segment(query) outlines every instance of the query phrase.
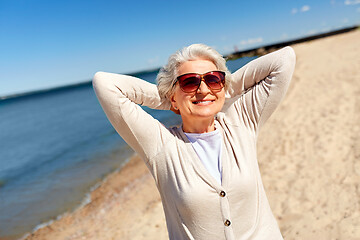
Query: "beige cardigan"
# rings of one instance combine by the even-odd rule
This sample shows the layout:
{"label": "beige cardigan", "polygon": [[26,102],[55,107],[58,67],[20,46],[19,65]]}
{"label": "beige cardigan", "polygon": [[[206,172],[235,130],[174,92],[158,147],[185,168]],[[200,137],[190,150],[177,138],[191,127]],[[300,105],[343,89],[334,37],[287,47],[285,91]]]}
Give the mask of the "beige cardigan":
{"label": "beige cardigan", "polygon": [[295,64],[295,55],[292,48],[287,47],[259,58],[246,65],[232,74],[233,80],[226,93],[227,100],[221,112],[216,115],[215,125],[222,135],[222,181],[221,185],[209,174],[201,162],[191,144],[180,127],[176,127],[169,129],[144,111],[138,104],[157,109],[170,110],[170,102],[159,97],[156,85],[152,84],[131,76],[100,72],[96,73],[93,84],[97,96],[108,118],[116,130],[121,136],[143,159],[153,176],[161,196],[170,239],[194,239],[198,240],[221,239],[256,239],[277,240],[282,238],[279,228],[270,208],[261,179],[256,154],[256,144],[258,131],[275,109],[285,94],[292,76]]}

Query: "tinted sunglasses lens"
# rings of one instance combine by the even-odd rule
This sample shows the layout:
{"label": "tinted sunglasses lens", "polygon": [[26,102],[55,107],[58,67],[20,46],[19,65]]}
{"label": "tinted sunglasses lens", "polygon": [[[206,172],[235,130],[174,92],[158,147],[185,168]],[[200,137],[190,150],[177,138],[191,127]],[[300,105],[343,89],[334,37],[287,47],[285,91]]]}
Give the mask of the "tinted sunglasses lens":
{"label": "tinted sunglasses lens", "polygon": [[200,84],[201,78],[200,80],[200,76],[196,75],[192,75],[188,76],[184,75],[185,76],[181,76],[178,80],[180,87],[184,92],[192,92],[196,91]]}
{"label": "tinted sunglasses lens", "polygon": [[223,88],[223,84],[225,75],[221,72],[212,72],[207,74],[203,77],[206,83],[211,89],[218,90]]}
{"label": "tinted sunglasses lens", "polygon": [[177,79],[178,84],[179,82],[180,87],[184,92],[189,93],[196,92],[199,87],[202,80],[201,78],[203,78],[207,86],[211,89],[215,90],[219,90],[223,88],[225,80],[225,73],[220,71],[212,71],[214,72],[210,72],[203,75],[192,73],[187,74],[180,76]]}

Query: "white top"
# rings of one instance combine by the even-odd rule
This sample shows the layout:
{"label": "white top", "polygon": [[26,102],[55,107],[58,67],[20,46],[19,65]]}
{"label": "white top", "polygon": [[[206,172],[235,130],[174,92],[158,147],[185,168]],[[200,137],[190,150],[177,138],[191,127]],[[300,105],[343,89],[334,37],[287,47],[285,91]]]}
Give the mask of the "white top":
{"label": "white top", "polygon": [[210,174],[217,180],[220,185],[221,183],[221,163],[220,159],[221,153],[221,135],[218,129],[212,132],[204,133],[184,133],[188,138],[201,161]]}

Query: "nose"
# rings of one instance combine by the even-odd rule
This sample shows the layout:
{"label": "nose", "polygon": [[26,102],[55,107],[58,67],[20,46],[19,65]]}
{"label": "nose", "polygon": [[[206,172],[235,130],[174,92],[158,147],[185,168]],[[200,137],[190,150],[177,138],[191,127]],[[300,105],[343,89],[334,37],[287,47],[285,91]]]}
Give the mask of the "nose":
{"label": "nose", "polygon": [[210,92],[210,89],[209,88],[203,79],[202,80],[199,87],[197,91],[197,93],[202,94],[206,94]]}

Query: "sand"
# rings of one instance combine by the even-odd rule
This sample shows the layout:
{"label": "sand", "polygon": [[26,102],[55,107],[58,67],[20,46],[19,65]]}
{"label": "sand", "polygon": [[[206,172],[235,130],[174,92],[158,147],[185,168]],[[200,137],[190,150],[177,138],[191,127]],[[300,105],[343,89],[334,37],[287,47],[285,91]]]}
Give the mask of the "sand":
{"label": "sand", "polygon": [[[360,240],[360,43],[360,30],[299,44],[293,45],[298,59],[292,83],[285,99],[263,128],[259,136],[258,147],[259,163],[267,195],[274,214],[278,221],[282,233],[285,239],[329,240],[333,239]],[[138,157],[134,157],[121,171],[111,174],[101,186],[91,193],[91,203],[71,213],[67,213],[60,219],[28,236],[26,240],[117,239],[154,239],[158,240],[167,239],[165,220],[159,195],[151,176],[145,166]]]}

